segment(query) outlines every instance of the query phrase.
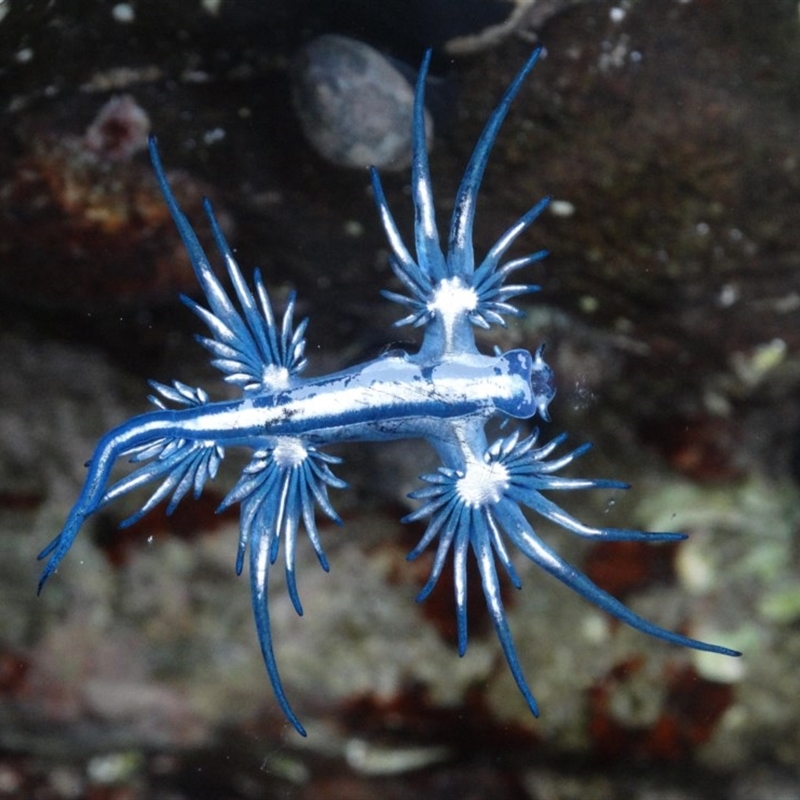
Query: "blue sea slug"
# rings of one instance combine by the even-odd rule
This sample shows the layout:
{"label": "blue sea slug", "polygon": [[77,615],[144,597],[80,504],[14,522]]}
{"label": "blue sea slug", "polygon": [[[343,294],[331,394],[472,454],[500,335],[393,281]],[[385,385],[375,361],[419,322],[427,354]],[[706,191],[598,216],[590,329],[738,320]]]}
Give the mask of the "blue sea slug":
{"label": "blue sea slug", "polygon": [[[282,546],[289,595],[298,614],[303,614],[294,571],[298,532],[302,524],[323,569],[329,569],[315,521],[316,509],[341,524],[327,491],[346,486],[331,470],[340,460],[324,450],[334,442],[426,439],[443,462],[436,472],[422,476],[425,486],[410,495],[421,503],[404,521],[428,520],[426,532],[408,557],[413,560],[430,545],[437,547],[430,577],[419,596],[420,601],[430,593],[453,553],[459,655],[467,649],[467,560],[471,551],[476,560],[488,609],[511,672],[533,715],[538,706],[522,672],[501,599],[499,571],[520,588],[509,545],[591,602],[636,629],[675,644],[727,655],[739,653],[666,630],[640,617],[588,579],[537,536],[522,507],[576,534],[596,540],[659,542],[683,539],[683,534],[594,527],[581,523],[545,495],[551,491],[626,487],[619,481],[562,477],[559,472],[587,449],[587,444],[559,457],[554,455],[564,435],[540,445],[537,432],[524,435],[517,429],[489,444],[484,430],[488,420],[548,420],[548,407],[555,394],[553,375],[541,348],[488,355],[477,349],[473,328],[505,324],[504,317],[521,315],[510,301],[539,287],[505,282],[511,274],[544,258],[544,250],[503,262],[508,247],[548,206],[545,198],[521,216],[476,265],[472,242],[476,198],[494,139],[512,101],[540,54],[537,48],[510,85],[481,134],[458,190],[445,252],[440,246],[425,143],[424,88],[431,53],[424,58],[415,90],[412,177],[416,258],[406,247],[392,217],[376,170],[371,173],[374,195],[391,250],[391,267],[407,293],[382,292],[409,312],[397,324],[424,328],[418,353],[395,351],[329,376],[303,378],[306,321],[294,324],[295,298],[291,296],[279,325],[258,269],[249,288],[207,201],[205,208],[234,292],[224,289],[168,185],[154,140],[149,141],[151,158],[160,187],[189,254],[207,306],[182,298],[210,330],[198,340],[212,353],[212,362],[242,393],[237,401],[211,402],[202,388],[152,383],[156,410],[137,416],[103,436],[89,464],[85,485],[61,532],[38,556],[47,559],[39,590],[65,556],[86,518],[113,500],[148,483],[159,483],[151,498],[122,525],[130,525],[167,497],[169,514],[190,490],[198,498],[207,480],[214,478],[226,447],[250,447],[253,457],[220,506],[240,505],[240,534],[235,570],[241,573],[248,552],[253,611],[264,661],[278,703],[298,733],[306,734],[285,695],[273,650],[268,603],[268,576]],[[110,485],[111,467],[124,456],[137,468]]]}

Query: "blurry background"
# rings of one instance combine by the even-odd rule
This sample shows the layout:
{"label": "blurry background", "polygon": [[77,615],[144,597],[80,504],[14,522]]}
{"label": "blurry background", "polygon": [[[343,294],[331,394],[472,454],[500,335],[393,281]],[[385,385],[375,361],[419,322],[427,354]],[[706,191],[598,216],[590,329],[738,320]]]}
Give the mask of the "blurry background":
{"label": "blurry background", "polygon": [[[0,797],[39,798],[479,798],[534,800],[557,798],[800,798],[800,587],[798,575],[800,512],[800,22],[794,0],[665,0],[659,3],[462,0],[403,2],[206,0],[200,3],[28,2],[0,0],[0,697]],[[681,545],[585,544],[540,524],[536,530],[604,587],[654,622],[745,651],[739,661],[679,650],[620,627],[528,564],[518,563],[524,588],[504,595],[524,670],[543,711],[531,718],[507,671],[473,575],[469,651],[457,658],[451,588],[446,580],[424,605],[414,603],[431,561],[404,561],[423,529],[397,522],[413,506],[404,496],[436,461],[417,443],[342,448],[340,473],[352,486],[332,497],[346,527],[321,526],[332,572],[324,575],[306,545],[297,555],[304,618],[296,618],[276,568],[271,605],[276,652],[289,698],[310,733],[301,741],[277,710],[258,650],[247,579],[234,576],[237,515],[213,513],[246,460],[231,452],[216,483],[167,519],[160,507],[128,531],[115,530],[137,501],[121,501],[92,518],[40,598],[36,554],[56,535],[79,491],[96,440],[110,427],[147,408],[147,378],[204,386],[216,400],[229,395],[191,337],[201,326],[177,298],[197,288],[141,146],[154,131],[177,194],[204,241],[209,242],[199,198],[211,196],[245,272],[260,265],[279,309],[293,287],[309,324],[310,375],[371,358],[390,343],[414,348],[416,331],[390,327],[403,311],[380,298],[379,288],[396,288],[364,165],[379,162],[391,208],[406,235],[412,222],[406,165],[410,85],[426,46],[435,48],[428,90],[433,184],[443,230],[466,162],[486,118],[538,40],[547,50],[512,107],[495,146],[480,195],[474,237],[479,255],[543,194],[556,201],[518,244],[519,254],[547,247],[552,256],[527,272],[543,291],[523,301],[529,316],[483,338],[486,347],[546,346],[559,383],[546,438],[568,430],[570,443],[596,445],[569,473],[631,481],[631,491],[568,496],[564,507],[587,522],[690,533]]]}

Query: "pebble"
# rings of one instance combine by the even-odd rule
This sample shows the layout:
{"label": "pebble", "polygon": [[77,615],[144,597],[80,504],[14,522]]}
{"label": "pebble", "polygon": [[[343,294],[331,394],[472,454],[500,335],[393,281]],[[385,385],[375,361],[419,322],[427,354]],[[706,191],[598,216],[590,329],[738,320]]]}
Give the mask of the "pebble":
{"label": "pebble", "polygon": [[[305,136],[320,156],[336,165],[357,168],[373,166],[385,171],[399,171],[408,169],[411,158],[411,127],[413,104],[413,87],[402,73],[384,55],[362,42],[341,35],[325,34],[305,45],[295,58],[292,66],[293,100]],[[433,124],[426,110],[426,129],[428,148],[433,140]]]}

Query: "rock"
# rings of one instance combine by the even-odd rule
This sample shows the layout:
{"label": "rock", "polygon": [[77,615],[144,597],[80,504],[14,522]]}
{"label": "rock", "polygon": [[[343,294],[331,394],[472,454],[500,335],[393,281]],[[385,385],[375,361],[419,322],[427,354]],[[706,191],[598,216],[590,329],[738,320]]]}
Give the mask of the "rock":
{"label": "rock", "polygon": [[[386,57],[366,44],[340,35],[326,34],[307,44],[296,56],[291,72],[295,108],[308,141],[322,157],[337,165],[351,167],[374,166],[383,170],[405,170],[410,163],[411,153],[410,135],[413,100],[413,88],[400,70],[394,67]],[[433,123],[426,112],[426,130],[429,147],[433,137]]]}

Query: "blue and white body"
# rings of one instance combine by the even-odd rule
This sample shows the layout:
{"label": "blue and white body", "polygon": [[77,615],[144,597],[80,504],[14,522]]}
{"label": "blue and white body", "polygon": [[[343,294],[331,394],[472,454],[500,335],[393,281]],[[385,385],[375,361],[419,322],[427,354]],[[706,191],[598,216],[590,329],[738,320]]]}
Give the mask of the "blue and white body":
{"label": "blue and white body", "polygon": [[[169,495],[168,514],[191,489],[196,498],[215,473],[227,447],[250,447],[254,456],[220,506],[241,505],[240,535],[236,568],[241,573],[248,549],[253,608],[262,653],[277,701],[297,732],[306,733],[284,694],[273,649],[268,606],[268,573],[283,548],[288,590],[297,613],[302,613],[294,571],[298,532],[302,525],[325,571],[328,567],[314,518],[317,510],[339,523],[327,490],[346,486],[330,469],[340,460],[324,451],[326,445],[347,441],[427,440],[442,460],[438,472],[422,476],[426,486],[411,495],[422,503],[405,520],[429,519],[427,529],[409,559],[436,543],[433,571],[419,599],[428,595],[453,553],[459,653],[467,649],[466,564],[471,551],[477,562],[488,610],[514,678],[534,716],[539,711],[519,663],[501,599],[498,565],[515,587],[522,586],[507,546],[513,543],[525,556],[596,605],[634,628],[672,643],[728,655],[738,653],[671,632],[641,618],[570,565],[537,536],[522,507],[576,534],[596,540],[674,541],[683,534],[594,527],[578,522],[544,493],[557,490],[626,488],[618,481],[562,477],[558,473],[589,447],[551,458],[564,436],[539,446],[536,431],[524,437],[516,431],[489,444],[484,429],[489,421],[546,419],[555,392],[553,375],[540,348],[486,356],[477,348],[473,327],[487,328],[521,313],[508,301],[539,287],[505,284],[510,274],[544,258],[544,251],[503,262],[507,249],[547,206],[546,198],[524,213],[476,265],[471,241],[476,198],[493,142],[510,104],[540,54],[537,49],[508,88],[478,141],[457,194],[446,251],[440,246],[425,143],[424,88],[430,53],[423,62],[416,87],[413,127],[412,195],[415,213],[415,256],[405,247],[388,206],[376,171],[371,171],[375,198],[391,250],[391,268],[408,293],[383,292],[410,312],[396,324],[423,327],[422,345],[416,354],[397,351],[329,376],[303,378],[306,321],[293,326],[294,296],[289,299],[281,324],[277,323],[259,271],[254,272],[253,289],[247,284],[207,202],[206,211],[233,290],[230,296],[219,280],[167,183],[154,140],[149,144],[154,169],[205,296],[207,307],[183,298],[211,332],[200,339],[229,383],[241,388],[240,400],[211,402],[204,391],[176,382],[171,386],[152,383],[157,410],[137,416],[102,437],[90,462],[85,485],[60,534],[39,556],[47,559],[39,590],[60,564],[86,519],[105,504],[147,483],[158,482],[158,489],[125,525],[133,523]],[[138,465],[134,471],[112,484],[111,469],[122,456]]]}

